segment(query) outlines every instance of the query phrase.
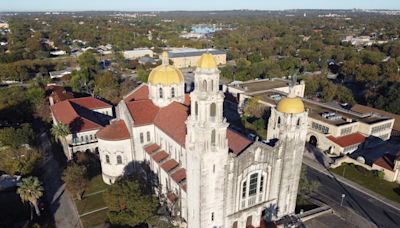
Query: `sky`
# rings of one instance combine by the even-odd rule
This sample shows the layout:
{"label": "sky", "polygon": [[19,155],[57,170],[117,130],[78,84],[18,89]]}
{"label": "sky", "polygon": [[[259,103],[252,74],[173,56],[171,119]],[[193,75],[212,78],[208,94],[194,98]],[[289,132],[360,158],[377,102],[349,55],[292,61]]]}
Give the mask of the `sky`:
{"label": "sky", "polygon": [[0,11],[76,11],[99,10],[134,11],[159,11],[182,10],[221,10],[244,9],[273,10],[292,9],[351,9],[355,8],[362,9],[393,9],[400,10],[400,0],[0,0]]}

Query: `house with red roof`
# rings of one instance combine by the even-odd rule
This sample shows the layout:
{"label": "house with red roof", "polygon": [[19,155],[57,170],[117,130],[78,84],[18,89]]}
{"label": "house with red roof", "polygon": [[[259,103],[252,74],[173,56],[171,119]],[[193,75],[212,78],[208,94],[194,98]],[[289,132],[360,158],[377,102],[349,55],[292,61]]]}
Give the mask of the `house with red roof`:
{"label": "house with red roof", "polygon": [[[63,124],[69,126],[70,134],[65,137],[65,140],[60,140],[63,144],[65,153],[68,159],[72,159],[74,153],[79,152],[98,152],[98,148],[96,132],[105,127],[113,117],[113,106],[110,104],[99,99],[92,97],[71,98],[70,96],[63,96],[63,99],[53,99],[53,103],[50,107],[52,117],[54,125]],[[64,94],[63,90],[55,90],[50,97],[57,97],[59,92],[53,93],[56,91],[60,91],[60,94]]]}
{"label": "house with red roof", "polygon": [[[179,69],[169,64],[168,54],[163,52],[161,65],[153,69],[146,84],[142,84],[124,97],[118,104],[116,117],[108,126],[99,125],[96,134],[103,181],[108,184],[112,184],[122,176],[129,175],[132,170],[139,169],[156,183],[155,191],[161,202],[165,203],[172,214],[180,218],[179,222],[185,227],[258,227],[263,224],[262,213],[267,208],[280,208],[276,213],[278,219],[294,212],[303,154],[306,138],[308,113],[304,108],[304,103],[293,94],[286,98],[272,111],[269,127],[273,128],[277,137],[269,138],[276,143],[255,142],[240,133],[228,128],[229,124],[224,117],[224,102],[227,98],[219,88],[219,71],[212,55],[207,53],[200,58],[194,77],[194,90],[189,95],[185,93],[183,74]],[[84,106],[88,109],[98,108],[95,102],[67,100],[69,103],[56,103],[65,106],[61,110],[69,110],[67,114],[57,116],[57,120],[67,123],[72,123],[75,116],[82,116],[82,128],[96,127],[96,121],[88,115],[80,115],[74,108]],[[56,106],[53,113],[58,114]]]}
{"label": "house with red roof", "polygon": [[398,154],[385,154],[373,162],[372,167],[373,170],[378,170],[384,172],[384,179],[390,182],[395,182],[400,183],[400,152],[396,153]]}

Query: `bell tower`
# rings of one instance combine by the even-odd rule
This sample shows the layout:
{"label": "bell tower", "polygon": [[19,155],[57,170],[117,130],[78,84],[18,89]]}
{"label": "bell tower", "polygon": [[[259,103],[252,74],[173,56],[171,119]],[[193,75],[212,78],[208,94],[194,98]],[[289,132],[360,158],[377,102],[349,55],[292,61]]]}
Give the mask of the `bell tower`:
{"label": "bell tower", "polygon": [[187,187],[188,211],[188,227],[194,228],[209,227],[224,227],[224,197],[225,175],[225,169],[228,159],[228,143],[226,134],[228,125],[223,116],[223,106],[224,96],[223,92],[219,90],[219,71],[213,56],[208,53],[201,55],[195,74],[195,90],[190,94],[191,100],[191,114],[187,121],[186,151],[188,151],[187,156],[187,179],[188,183]]}
{"label": "bell tower", "polygon": [[271,115],[268,126],[268,140],[278,139],[276,146],[276,153],[278,153],[279,164],[281,164],[278,171],[279,175],[278,177],[277,206],[277,218],[294,213],[296,204],[297,194],[300,177],[303,155],[306,139],[308,120],[308,111],[306,111],[302,100],[294,95],[293,88],[289,88],[289,93],[287,97],[281,99],[275,108],[271,108]]}

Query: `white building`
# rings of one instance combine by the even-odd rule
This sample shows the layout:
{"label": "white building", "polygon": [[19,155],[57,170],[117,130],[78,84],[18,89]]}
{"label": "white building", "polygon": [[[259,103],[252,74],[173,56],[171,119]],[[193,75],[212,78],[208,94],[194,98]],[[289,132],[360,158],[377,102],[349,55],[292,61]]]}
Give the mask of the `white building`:
{"label": "white building", "polygon": [[138,48],[136,49],[125,51],[123,53],[124,58],[127,59],[131,60],[146,56],[153,57],[154,53],[151,49],[145,48]]}
{"label": "white building", "polygon": [[270,221],[294,213],[303,154],[307,131],[308,113],[304,108],[303,102],[292,93],[289,97],[282,99],[281,104],[273,108],[269,128],[274,131],[270,139],[277,143],[269,145],[259,142],[254,142],[229,128],[223,113],[224,94],[219,89],[219,71],[212,55],[208,53],[202,55],[195,71],[195,90],[189,95],[184,93],[184,78],[179,69],[168,64],[168,55],[164,52],[162,65],[157,67],[151,72],[147,85],[143,84],[126,96],[117,107],[117,119],[108,126],[97,132],[98,143],[104,182],[111,184],[121,176],[130,172],[135,168],[148,167],[147,175],[153,174],[158,183],[157,193],[161,201],[167,202],[173,214],[181,218],[180,226],[193,228],[208,227],[243,227],[250,226],[259,227],[263,219]]}
{"label": "white building", "polygon": [[[70,134],[60,141],[63,143],[64,151],[68,159],[72,159],[74,154],[78,152],[91,152],[98,153],[98,140],[96,136],[97,131],[101,129],[109,123],[109,120],[113,118],[113,106],[103,101],[92,97],[70,98],[61,101],[59,100],[60,93],[56,99],[50,98],[51,105],[50,109],[52,114],[53,124],[57,125],[61,123],[69,126]],[[64,97],[66,95],[60,94]]]}

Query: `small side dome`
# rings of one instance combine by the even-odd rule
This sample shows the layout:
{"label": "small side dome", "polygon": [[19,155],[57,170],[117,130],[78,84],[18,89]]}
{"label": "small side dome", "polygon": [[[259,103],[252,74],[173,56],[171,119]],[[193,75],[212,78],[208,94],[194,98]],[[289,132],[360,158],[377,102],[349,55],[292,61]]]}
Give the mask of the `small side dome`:
{"label": "small side dome", "polygon": [[162,65],[159,66],[153,69],[150,74],[148,80],[149,83],[154,85],[159,84],[166,86],[168,86],[174,84],[180,84],[184,82],[184,77],[182,73],[179,69],[174,66],[169,65],[168,53],[163,51],[162,56]]}
{"label": "small side dome", "polygon": [[217,64],[212,54],[208,53],[204,53],[201,57],[198,62],[197,67],[205,69],[213,69],[217,68]]}
{"label": "small side dome", "polygon": [[276,110],[283,113],[294,114],[303,113],[305,110],[304,104],[302,100],[300,98],[294,97],[285,97],[287,98],[282,98],[277,105]]}

